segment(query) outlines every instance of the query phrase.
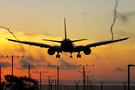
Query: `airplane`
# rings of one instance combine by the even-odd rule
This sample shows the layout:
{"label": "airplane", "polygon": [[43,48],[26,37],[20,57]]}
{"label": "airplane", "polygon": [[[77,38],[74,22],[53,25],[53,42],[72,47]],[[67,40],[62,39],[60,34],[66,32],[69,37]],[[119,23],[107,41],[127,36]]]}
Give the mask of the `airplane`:
{"label": "airplane", "polygon": [[77,58],[81,58],[81,56],[80,52],[83,51],[85,55],[87,55],[91,54],[91,49],[89,48],[98,46],[103,45],[104,45],[112,43],[121,41],[126,40],[130,37],[115,40],[111,40],[103,41],[98,42],[89,44],[84,46],[85,45],[74,46],[76,45],[72,42],[84,41],[82,40],[88,40],[86,39],[81,39],[75,40],[71,40],[67,38],[66,27],[66,20],[64,17],[64,25],[65,33],[65,37],[62,41],[54,40],[43,39],[41,40],[55,42],[60,43],[60,46],[56,45],[53,46],[46,44],[34,42],[24,41],[22,41],[10,39],[7,38],[7,40],[14,42],[20,43],[27,44],[31,46],[31,45],[38,46],[42,48],[42,47],[47,48],[48,48],[48,54],[50,55],[54,55],[56,51],[57,53],[56,58],[60,58],[60,54],[59,53],[65,52],[69,52],[70,54],[70,58],[72,58],[72,53],[74,52],[78,52],[77,57]]}

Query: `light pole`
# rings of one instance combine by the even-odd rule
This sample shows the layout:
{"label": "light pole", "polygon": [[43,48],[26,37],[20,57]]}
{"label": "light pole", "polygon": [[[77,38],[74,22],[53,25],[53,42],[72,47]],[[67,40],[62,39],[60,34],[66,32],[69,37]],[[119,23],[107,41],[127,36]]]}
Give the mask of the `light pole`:
{"label": "light pole", "polygon": [[48,77],[48,90],[50,90],[50,83],[51,85],[51,90],[52,88],[52,84],[54,80],[51,81],[50,78],[52,77],[56,77],[56,75],[54,76],[45,76],[43,77]]}
{"label": "light pole", "polygon": [[103,90],[103,85],[105,81],[101,82],[99,80],[99,82],[101,85],[101,90]]}
{"label": "light pole", "polygon": [[125,86],[126,86],[127,81],[125,82],[122,81],[122,82],[124,85],[124,90],[126,90]]}
{"label": "light pole", "polygon": [[8,56],[8,55],[4,57],[2,54],[1,57],[5,58],[9,58],[7,57],[12,58],[12,77],[13,75],[13,58],[16,58],[14,57],[19,58],[25,57],[23,56],[25,55],[20,56],[16,55],[18,56],[15,56],[11,55],[13,56]]}
{"label": "light pole", "polygon": [[89,90],[89,77],[93,77],[93,75],[89,76],[87,74],[87,90]]}
{"label": "light pole", "polygon": [[53,80],[51,81],[50,82],[51,86],[50,90],[52,90],[52,84],[54,80]]}
{"label": "light pole", "polygon": [[92,90],[92,81],[94,81],[94,79],[92,80],[89,79],[89,90]]}
{"label": "light pole", "polygon": [[76,84],[76,90],[78,90],[78,85],[80,81],[76,82],[74,79],[74,81]]}
{"label": "light pole", "polygon": [[28,65],[24,64],[19,66],[25,66],[23,67],[27,66],[28,68],[28,76],[30,79],[30,70],[32,66],[34,67],[35,66],[39,66],[37,65],[29,65],[31,64]]}
{"label": "light pole", "polygon": [[49,65],[47,66],[54,67],[54,66],[57,67],[57,90],[59,90],[59,68],[62,67],[69,66],[67,65]]}
{"label": "light pole", "polygon": [[[86,81],[85,76],[86,78],[85,73],[86,73],[85,70],[85,66],[94,66],[94,64],[90,65],[86,64],[87,65],[81,65],[81,64],[78,66],[83,66],[83,90],[86,90]],[[82,72],[80,71],[79,71],[80,73]],[[91,72],[90,70],[89,72]],[[75,66],[75,65],[74,64],[74,66]]]}
{"label": "light pole", "polygon": [[135,65],[131,64],[128,64],[128,90],[130,90],[130,66],[135,66]]}
{"label": "light pole", "polygon": [[48,70],[47,72],[43,71],[37,72],[39,71],[34,72],[33,70],[33,73],[40,73],[40,90],[41,90],[41,77],[42,73],[48,73]]}

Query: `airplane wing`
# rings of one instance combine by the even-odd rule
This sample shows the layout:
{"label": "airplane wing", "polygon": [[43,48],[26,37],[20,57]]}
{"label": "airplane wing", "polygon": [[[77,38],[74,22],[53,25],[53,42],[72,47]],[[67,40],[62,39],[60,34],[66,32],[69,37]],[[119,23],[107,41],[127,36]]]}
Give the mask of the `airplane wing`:
{"label": "airplane wing", "polygon": [[90,44],[86,45],[87,46],[79,45],[81,46],[76,46],[74,50],[75,52],[82,51],[86,48],[89,47],[87,48],[99,46],[102,45],[104,45],[112,43],[121,41],[126,40],[130,37],[126,37],[128,38],[125,38],[114,40],[103,41]]}
{"label": "airplane wing", "polygon": [[103,41],[90,44],[89,44],[84,47],[94,47],[102,45],[104,45],[112,43],[121,41],[126,40],[130,37],[126,37],[128,38],[125,38],[114,40]]}
{"label": "airplane wing", "polygon": [[48,48],[53,46],[51,46],[51,45],[39,43],[34,42],[22,41],[15,40],[9,39],[7,39],[7,40],[20,43],[31,45],[42,47]]}

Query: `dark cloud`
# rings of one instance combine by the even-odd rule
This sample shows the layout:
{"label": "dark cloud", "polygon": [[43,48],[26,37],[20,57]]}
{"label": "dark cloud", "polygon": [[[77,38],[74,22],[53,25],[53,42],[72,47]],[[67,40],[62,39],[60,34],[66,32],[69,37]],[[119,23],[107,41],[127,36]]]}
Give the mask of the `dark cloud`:
{"label": "dark cloud", "polygon": [[96,60],[99,60],[100,58],[101,57],[96,54],[95,56]]}
{"label": "dark cloud", "polygon": [[[19,61],[20,65],[23,65],[19,67],[16,68],[19,69],[27,69],[29,67],[26,65],[33,65],[34,61],[33,63],[29,62],[28,58],[26,61],[26,59],[22,59]],[[27,66],[22,66],[25,65]]]}
{"label": "dark cloud", "polygon": [[79,66],[75,66],[71,63],[68,62],[63,59],[61,59],[60,62],[63,66],[66,66],[61,68],[64,69],[79,69],[81,67]]}
{"label": "dark cloud", "polygon": [[[36,31],[39,31],[39,28],[41,32],[42,30],[42,34],[46,35],[47,36],[56,36],[54,35],[53,35],[47,32],[47,29],[46,31],[45,26],[40,26],[42,25],[37,24],[37,22],[32,19],[24,17],[23,18],[28,24],[29,22],[30,27],[31,25],[32,27],[33,28],[35,33],[39,33]],[[26,32],[27,33],[23,33],[26,35],[29,36],[35,35],[34,34]],[[38,30],[34,29],[36,28],[38,28]],[[33,27],[34,25],[34,28]]]}
{"label": "dark cloud", "polygon": [[130,18],[134,16],[135,16],[135,11],[131,12],[127,12],[123,13],[117,12],[117,18],[121,20],[122,22],[126,22],[129,21]]}
{"label": "dark cloud", "polygon": [[[24,65],[24,64],[27,65],[39,65],[36,67],[41,68],[52,68],[56,69],[58,65],[59,67],[60,65],[60,69],[65,69],[63,70],[72,69],[78,69],[82,67],[78,66],[75,66],[71,63],[68,62],[63,59],[60,59],[59,62],[60,64],[59,65],[57,64],[55,65],[53,64],[48,60],[44,57],[45,56],[39,53],[40,54],[38,59],[31,55],[27,56],[23,56],[25,57],[20,59],[22,60],[19,60],[19,64]],[[28,69],[25,67],[20,67],[22,68],[18,67],[17,69]]]}
{"label": "dark cloud", "polygon": [[8,62],[0,62],[0,66],[10,66],[12,65]]}
{"label": "dark cloud", "polygon": [[23,34],[29,37],[30,36],[35,36],[35,34],[28,32],[23,32]]}
{"label": "dark cloud", "polygon": [[128,32],[120,30],[115,32],[117,33],[115,34],[118,34],[120,36],[125,36],[134,37],[135,35],[135,34]]}
{"label": "dark cloud", "polygon": [[104,75],[99,75],[101,76],[95,76],[98,78],[104,79],[108,78],[108,77]]}
{"label": "dark cloud", "polygon": [[22,64],[28,64],[26,65],[31,64],[33,63],[29,62],[29,59],[21,59],[20,62]]}
{"label": "dark cloud", "polygon": [[135,34],[131,32],[128,32],[120,30],[118,31],[116,31],[116,38],[127,37],[131,37],[127,40],[131,43],[134,43],[135,39],[134,41],[135,35]]}
{"label": "dark cloud", "polygon": [[121,71],[127,71],[119,67],[116,67],[116,70]]}
{"label": "dark cloud", "polygon": [[107,78],[107,76],[102,75],[98,77],[104,78]]}
{"label": "dark cloud", "polygon": [[106,59],[102,56],[97,54],[93,55],[95,56],[95,60],[103,60]]}
{"label": "dark cloud", "polygon": [[[28,65],[39,65],[37,66],[41,68],[42,67],[47,68],[48,66],[46,65],[51,65],[51,64],[48,59],[47,61],[42,54],[41,56],[40,54],[39,59],[34,58],[32,55],[28,55],[30,56],[24,56],[24,58],[23,58],[18,62],[22,65],[25,65],[23,64]],[[27,69],[23,67],[19,68],[17,69]]]}
{"label": "dark cloud", "polygon": [[61,64],[57,65],[53,65],[49,64],[50,69],[51,68],[55,68],[55,70],[58,65],[60,69],[68,70],[69,69],[79,69],[81,67],[79,66],[75,66],[71,63],[68,62],[63,59],[60,59],[59,63]]}
{"label": "dark cloud", "polygon": [[89,13],[85,11],[82,11],[81,14],[82,16],[87,17],[96,18],[96,19],[101,17],[101,14],[99,13]]}
{"label": "dark cloud", "polygon": [[18,44],[19,46],[18,50],[17,48],[18,52],[20,52],[24,53],[26,51],[23,45],[22,44]]}
{"label": "dark cloud", "polygon": [[84,16],[88,16],[91,15],[87,12],[82,11],[82,15]]}

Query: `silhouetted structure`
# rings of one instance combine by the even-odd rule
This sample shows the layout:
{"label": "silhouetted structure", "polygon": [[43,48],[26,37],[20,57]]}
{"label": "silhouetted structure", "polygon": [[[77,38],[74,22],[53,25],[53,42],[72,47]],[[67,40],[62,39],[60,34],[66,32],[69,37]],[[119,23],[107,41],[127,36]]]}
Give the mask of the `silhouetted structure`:
{"label": "silhouetted structure", "polygon": [[[87,90],[89,90],[90,84],[90,80],[88,74],[87,76]],[[92,77],[93,77],[93,75],[89,76]]]}
{"label": "silhouetted structure", "polygon": [[129,64],[128,67],[128,90],[130,90],[130,66],[135,66],[135,65]]}
{"label": "silhouetted structure", "polygon": [[74,81],[76,84],[76,90],[78,90],[78,85],[80,81],[76,82],[74,79]]}
{"label": "silhouetted structure", "polygon": [[[56,77],[56,75],[55,76],[44,76],[44,77],[48,77],[48,90],[50,90],[51,87],[51,79],[50,79],[51,77]],[[55,85],[56,85],[56,80],[55,80]],[[54,81],[53,79],[52,81]],[[52,82],[53,83],[53,82]],[[55,87],[56,88],[56,87]]]}
{"label": "silhouetted structure", "polygon": [[41,90],[41,77],[42,73],[49,73],[48,72],[47,70],[47,72],[43,71],[43,72],[42,71],[38,72],[39,71],[34,72],[33,70],[33,73],[40,73],[40,90]]}
{"label": "silhouetted structure", "polygon": [[50,79],[50,90],[52,90],[52,84],[54,80],[51,81]]}
{"label": "silhouetted structure", "polygon": [[99,82],[101,85],[101,90],[103,90],[103,85],[105,81],[101,82],[99,80]]}
{"label": "silhouetted structure", "polygon": [[124,90],[126,90],[125,86],[127,82],[128,81],[124,82],[122,80],[122,82],[124,85]]}
{"label": "silhouetted structure", "polygon": [[2,74],[1,69],[1,65],[0,68],[0,85],[1,83],[1,72]]}
{"label": "silhouetted structure", "polygon": [[[85,64],[87,65],[81,65],[79,66],[83,66],[83,90],[86,90],[86,81],[85,76],[86,78],[85,72],[86,74],[85,70],[85,66],[94,66],[94,63],[93,65],[89,65]],[[90,70],[89,72],[91,72]],[[79,72],[80,72],[80,71],[79,70]]]}
{"label": "silhouetted structure", "polygon": [[57,68],[57,90],[59,90],[59,67],[64,67],[69,65],[47,65],[51,67],[56,66]]}
{"label": "silhouetted structure", "polygon": [[29,65],[31,64],[27,65],[24,64],[19,66],[28,66],[28,76],[30,79],[30,70],[31,68],[29,67],[34,66],[39,66],[37,65]]}

